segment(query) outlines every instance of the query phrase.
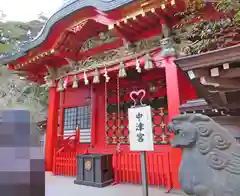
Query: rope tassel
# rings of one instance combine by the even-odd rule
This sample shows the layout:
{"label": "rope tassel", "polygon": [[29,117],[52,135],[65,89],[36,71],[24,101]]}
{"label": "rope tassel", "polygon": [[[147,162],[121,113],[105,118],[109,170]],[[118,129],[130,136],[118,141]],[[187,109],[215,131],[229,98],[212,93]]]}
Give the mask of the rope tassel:
{"label": "rope tassel", "polygon": [[78,78],[76,74],[73,79],[72,89],[73,88],[78,88]]}
{"label": "rope tassel", "polygon": [[64,91],[63,82],[63,80],[61,79],[59,79],[58,84],[57,91],[60,92]]}
{"label": "rope tassel", "polygon": [[106,83],[108,83],[110,79],[110,77],[108,75],[107,68],[105,66],[105,70],[103,71],[105,71],[104,75]]}
{"label": "rope tassel", "polygon": [[141,68],[140,63],[138,59],[136,59],[136,69],[138,73],[141,73]]}
{"label": "rope tassel", "polygon": [[150,54],[146,54],[145,59],[144,69],[147,70],[149,70],[153,68],[153,65]]}
{"label": "rope tassel", "polygon": [[122,78],[127,76],[127,75],[124,64],[123,62],[120,62],[119,76],[119,78]]}
{"label": "rope tassel", "polygon": [[84,81],[85,85],[88,85],[89,84],[89,80],[88,80],[86,72],[84,70]]}
{"label": "rope tassel", "polygon": [[63,88],[66,89],[67,87],[68,82],[68,78],[69,77],[65,78],[63,84]]}
{"label": "rope tassel", "polygon": [[95,69],[93,81],[94,84],[99,83],[100,83],[100,77],[98,69]]}

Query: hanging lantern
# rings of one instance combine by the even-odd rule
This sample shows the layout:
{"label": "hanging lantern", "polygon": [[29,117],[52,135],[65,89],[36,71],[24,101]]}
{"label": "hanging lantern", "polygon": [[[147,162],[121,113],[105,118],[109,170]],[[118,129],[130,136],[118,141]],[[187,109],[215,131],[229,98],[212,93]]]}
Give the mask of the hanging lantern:
{"label": "hanging lantern", "polygon": [[128,76],[127,75],[124,64],[125,63],[121,62],[120,63],[119,76],[118,74],[119,78],[121,78]]}
{"label": "hanging lantern", "polygon": [[63,84],[63,80],[61,79],[59,79],[58,84],[57,90],[58,92],[62,92],[64,89]]}
{"label": "hanging lantern", "polygon": [[153,65],[150,54],[146,54],[145,59],[144,69],[147,70],[149,70],[153,68]]}
{"label": "hanging lantern", "polygon": [[141,69],[139,60],[137,58],[136,61],[136,69],[138,73],[141,73]]}
{"label": "hanging lantern", "polygon": [[108,75],[107,68],[105,66],[105,70],[103,71],[105,71],[104,75],[106,83],[108,83],[110,79],[110,77]]}
{"label": "hanging lantern", "polygon": [[84,70],[84,81],[85,85],[88,85],[89,84],[89,80],[88,80],[86,72]]}
{"label": "hanging lantern", "polygon": [[73,79],[72,89],[73,88],[78,88],[78,78],[76,74]]}
{"label": "hanging lantern", "polygon": [[95,69],[93,81],[94,85],[96,83],[100,83],[100,78],[98,69]]}
{"label": "hanging lantern", "polygon": [[68,78],[65,78],[64,82],[63,83],[63,88],[66,89],[67,88]]}

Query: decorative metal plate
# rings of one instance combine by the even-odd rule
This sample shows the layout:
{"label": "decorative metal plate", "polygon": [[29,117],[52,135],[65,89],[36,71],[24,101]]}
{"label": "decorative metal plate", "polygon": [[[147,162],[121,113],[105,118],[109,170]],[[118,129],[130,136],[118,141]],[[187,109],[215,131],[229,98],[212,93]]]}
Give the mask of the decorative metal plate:
{"label": "decorative metal plate", "polygon": [[84,166],[85,170],[90,171],[92,168],[92,162],[89,160],[88,160],[84,162]]}

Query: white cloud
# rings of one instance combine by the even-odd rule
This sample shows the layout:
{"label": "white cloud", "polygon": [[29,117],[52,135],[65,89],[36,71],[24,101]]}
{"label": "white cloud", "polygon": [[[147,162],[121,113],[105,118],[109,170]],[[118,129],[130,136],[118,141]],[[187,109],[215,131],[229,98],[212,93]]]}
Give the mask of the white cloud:
{"label": "white cloud", "polygon": [[51,16],[62,4],[64,0],[0,0],[0,7],[3,11],[6,16],[5,20],[10,21],[8,20],[15,21],[22,21],[27,22],[25,21],[30,21],[37,18],[38,14],[42,12],[47,16]]}

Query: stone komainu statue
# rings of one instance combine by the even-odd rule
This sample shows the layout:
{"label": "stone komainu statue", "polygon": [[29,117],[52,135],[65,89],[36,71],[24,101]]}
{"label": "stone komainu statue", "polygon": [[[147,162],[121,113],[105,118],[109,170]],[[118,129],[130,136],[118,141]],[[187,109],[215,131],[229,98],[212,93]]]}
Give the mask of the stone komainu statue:
{"label": "stone komainu statue", "polygon": [[178,147],[182,149],[182,159],[179,171],[179,181],[182,189],[187,195],[204,196],[240,196],[240,148],[236,141],[225,128],[224,128],[207,116],[198,114],[187,114],[174,118],[168,126],[169,130],[174,133],[174,137],[171,142],[172,147]]}

